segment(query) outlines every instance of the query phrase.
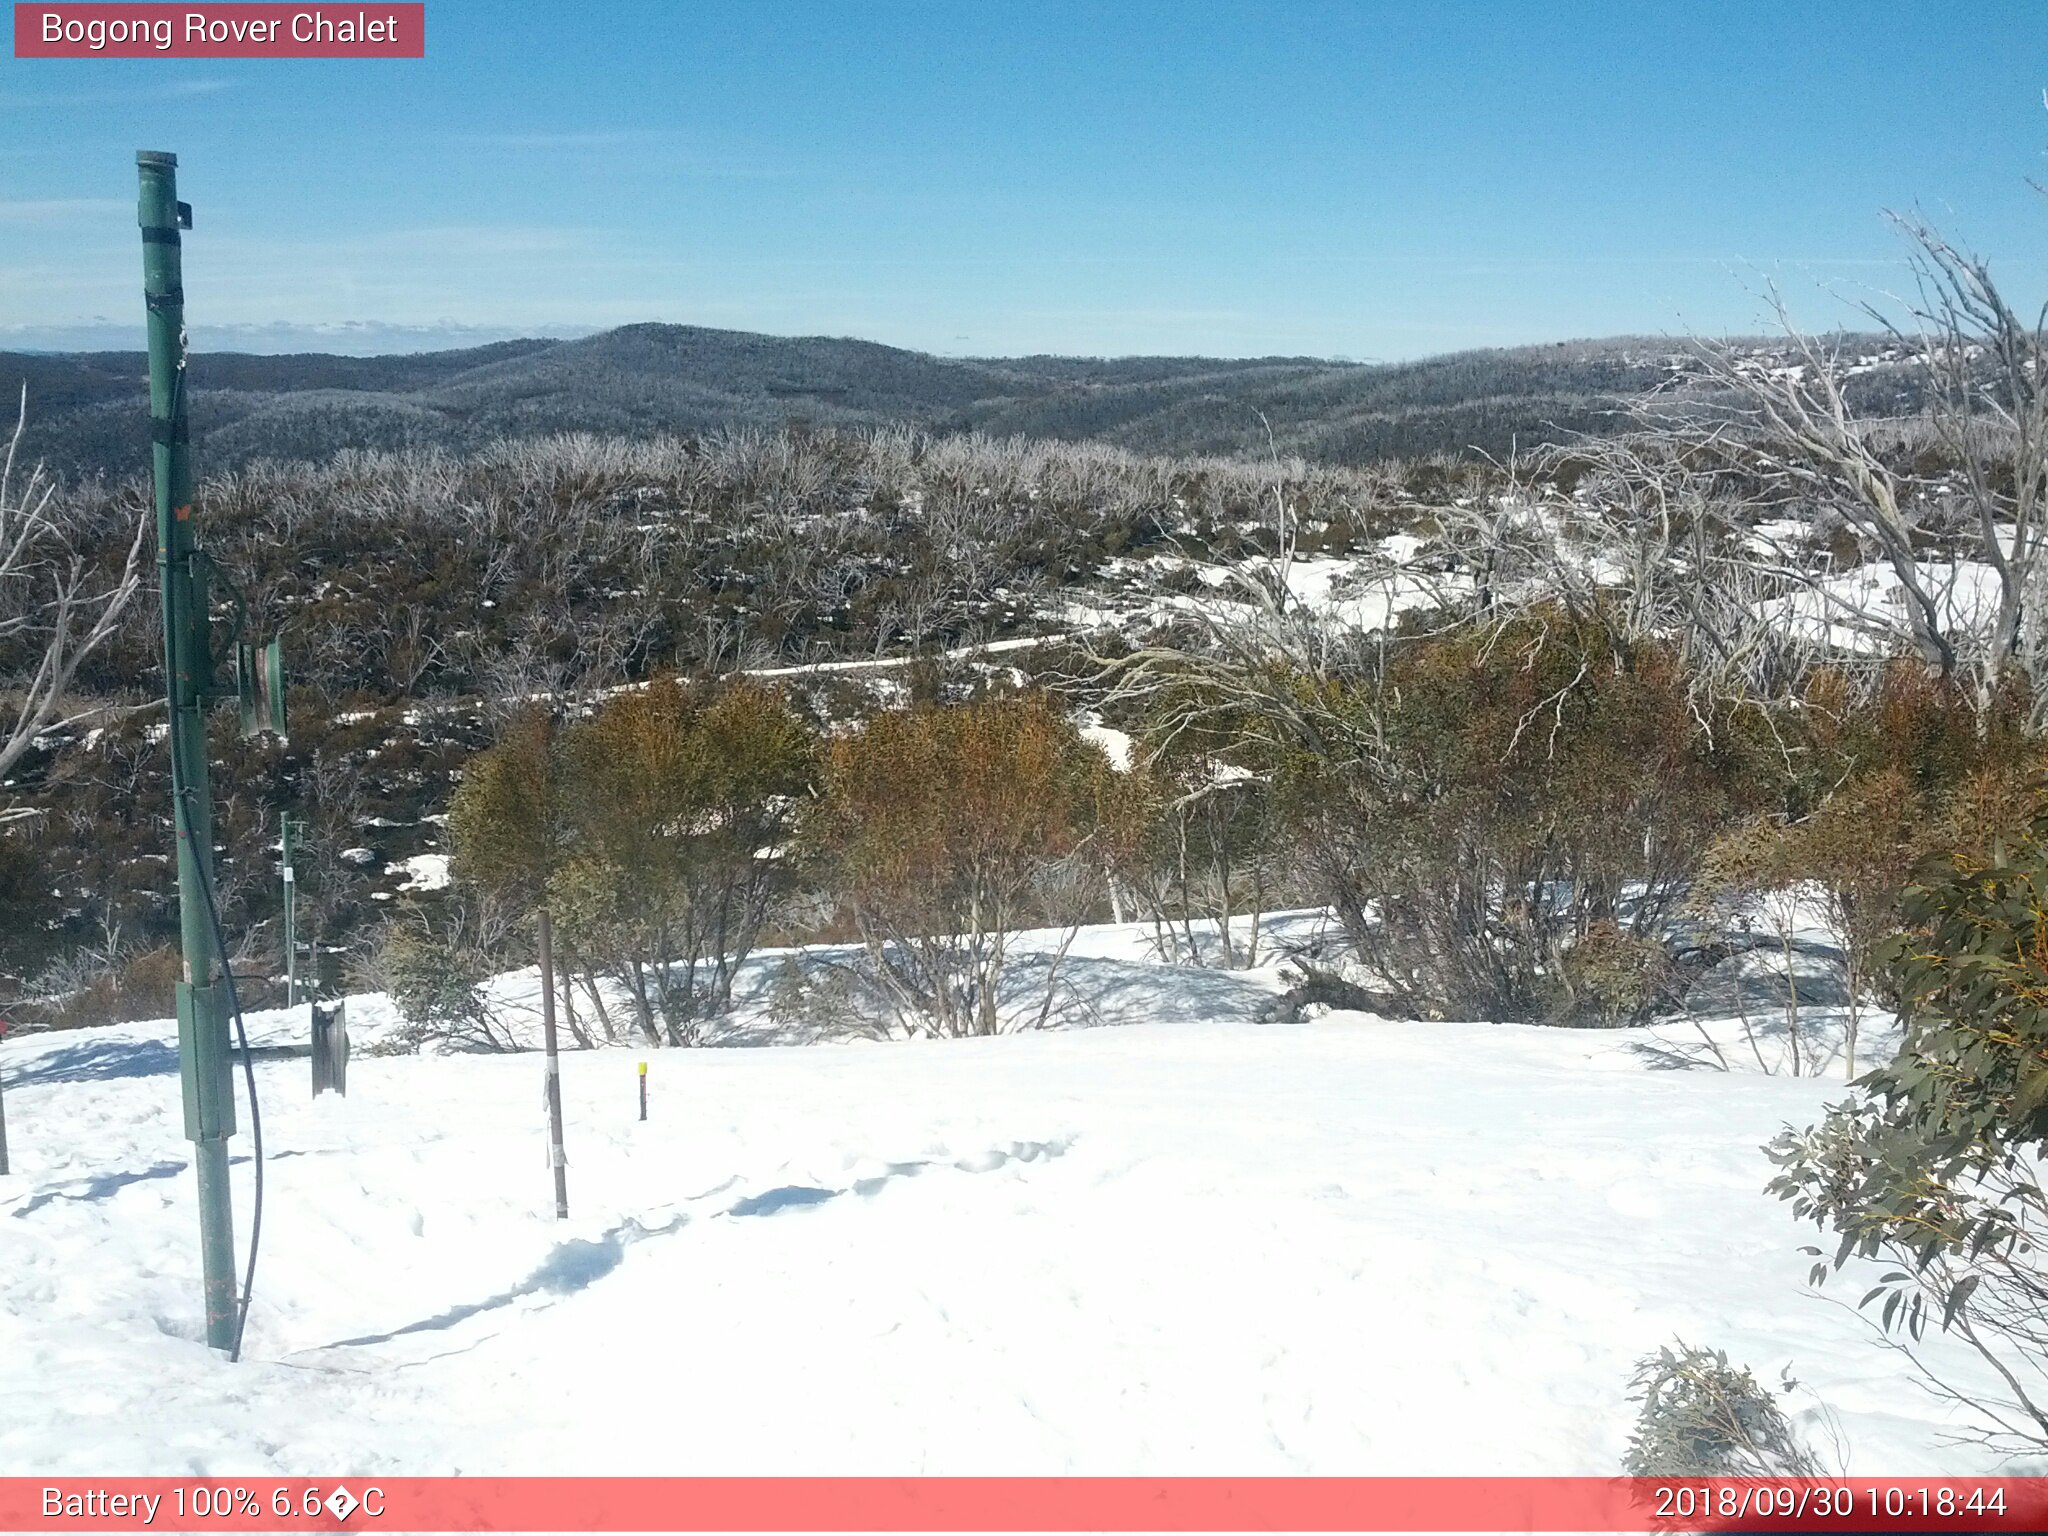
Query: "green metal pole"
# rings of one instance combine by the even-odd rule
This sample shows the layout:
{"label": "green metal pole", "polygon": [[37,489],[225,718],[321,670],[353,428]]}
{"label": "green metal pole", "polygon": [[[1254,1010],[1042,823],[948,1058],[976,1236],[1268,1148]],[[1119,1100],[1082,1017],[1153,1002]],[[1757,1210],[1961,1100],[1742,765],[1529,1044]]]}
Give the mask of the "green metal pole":
{"label": "green metal pole", "polygon": [[203,568],[196,553],[191,520],[192,476],[189,459],[180,229],[190,227],[190,210],[176,200],[176,155],[142,150],[137,156],[150,376],[150,409],[184,972],[176,987],[185,1129],[195,1148],[207,1342],[217,1349],[234,1347],[237,1311],[227,1140],[235,1131],[227,1018],[215,972],[216,953],[207,900],[213,873],[205,702],[214,685]]}
{"label": "green metal pole", "polygon": [[287,1008],[295,1007],[298,1000],[296,981],[294,836],[295,821],[289,815],[281,817],[281,836],[283,895],[283,937],[287,976]]}

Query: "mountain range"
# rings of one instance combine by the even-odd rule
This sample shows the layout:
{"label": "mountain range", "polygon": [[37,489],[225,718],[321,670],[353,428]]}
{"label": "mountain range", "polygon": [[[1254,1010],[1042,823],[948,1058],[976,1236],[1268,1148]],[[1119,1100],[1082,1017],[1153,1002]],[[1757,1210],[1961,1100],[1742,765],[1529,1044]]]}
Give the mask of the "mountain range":
{"label": "mountain range", "polygon": [[[324,460],[340,449],[471,448],[493,439],[571,432],[635,435],[805,423],[821,429],[907,425],[932,430],[1102,441],[1144,452],[1180,455],[1279,451],[1340,464],[1441,453],[1497,455],[1574,432],[1600,432],[1625,417],[1626,400],[1688,369],[1687,344],[1670,338],[1620,338],[1469,352],[1387,365],[1298,357],[1223,359],[1189,357],[949,359],[849,338],[790,338],[690,326],[638,324],[569,340],[525,339],[447,351],[371,356],[197,353],[190,359],[190,408],[197,466],[205,473],[263,458]],[[66,474],[128,475],[147,466],[146,359],[142,352],[0,353],[0,391],[29,398],[24,453]]]}

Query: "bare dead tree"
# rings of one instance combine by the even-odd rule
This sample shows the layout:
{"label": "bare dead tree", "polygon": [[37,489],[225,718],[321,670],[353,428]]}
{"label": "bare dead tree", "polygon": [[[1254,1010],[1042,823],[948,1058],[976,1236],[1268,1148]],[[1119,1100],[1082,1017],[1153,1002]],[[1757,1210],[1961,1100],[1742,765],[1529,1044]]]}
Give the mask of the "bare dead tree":
{"label": "bare dead tree", "polygon": [[1834,348],[1797,328],[1777,293],[1770,299],[1797,361],[1786,367],[1760,366],[1737,348],[1704,344],[1698,353],[1709,378],[1734,396],[1733,424],[1725,418],[1663,417],[1658,426],[1679,441],[1704,447],[1710,439],[1742,469],[1787,503],[1817,514],[1837,516],[1879,553],[1900,585],[1907,632],[1913,648],[1930,669],[1946,677],[1958,671],[1959,660],[1949,612],[1921,562],[1908,478],[1881,453],[1848,397],[1846,364]]}
{"label": "bare dead tree", "polygon": [[149,519],[140,517],[120,571],[109,584],[98,581],[63,520],[56,482],[38,464],[17,479],[19,450],[25,432],[27,399],[24,385],[15,429],[0,466],[0,656],[21,659],[13,677],[0,679],[7,691],[0,706],[0,778],[29,748],[38,735],[76,722],[93,711],[77,708],[70,689],[80,667],[116,630],[125,610],[142,584]]}
{"label": "bare dead tree", "polygon": [[[1839,622],[1856,632],[1899,633],[1932,671],[1972,682],[1980,709],[1989,709],[2000,679],[2015,670],[2033,684],[2037,725],[2048,710],[2048,623],[2039,614],[2047,572],[2040,555],[2048,529],[2048,306],[2030,322],[2007,303],[1984,261],[1959,249],[1919,219],[1893,219],[1913,245],[1917,293],[1904,320],[1867,309],[1905,351],[1905,366],[1924,386],[1923,423],[1942,450],[1944,489],[1961,492],[1961,536],[1955,559],[1941,560],[1931,548],[1928,485],[1887,441],[1889,421],[1855,405],[1850,383],[1858,366],[1836,346],[1799,330],[1775,291],[1769,298],[1794,355],[1791,365],[1775,366],[1734,345],[1704,344],[1697,349],[1705,376],[1734,402],[1726,411],[1649,411],[1654,432],[1755,481],[1760,500],[1777,500],[1812,517],[1837,517],[1879,558],[1895,583],[1897,609],[1889,614],[1808,573],[1824,625]],[[1988,569],[1993,587],[1988,603],[1974,600],[1964,556]]]}
{"label": "bare dead tree", "polygon": [[2028,322],[2007,303],[1984,260],[1957,247],[1917,217],[1893,216],[1893,222],[1917,247],[1913,262],[1919,295],[1911,313],[1912,334],[1898,324],[1889,327],[1898,340],[1915,342],[1931,395],[1927,419],[1958,471],[1978,557],[1998,574],[1997,607],[1980,669],[1980,699],[2007,666],[2015,666],[2035,685],[2037,718],[2048,705],[2039,686],[2048,676],[2048,619],[2043,619],[2043,540],[2048,537],[2048,303]]}
{"label": "bare dead tree", "polygon": [[1290,591],[1288,577],[1299,539],[1299,520],[1290,504],[1288,493],[1289,480],[1302,478],[1304,467],[1298,459],[1290,465],[1283,465],[1270,421],[1262,410],[1257,413],[1266,438],[1272,473],[1273,530],[1276,543],[1274,562],[1279,574],[1276,590],[1278,600],[1284,608]]}
{"label": "bare dead tree", "polygon": [[[1671,646],[1683,664],[1699,726],[1710,733],[1719,705],[1745,706],[1778,696],[1816,660],[1826,623],[1848,629],[1883,655],[1910,648],[1897,609],[1837,592],[1800,552],[1759,535],[1749,521],[1757,508],[1730,493],[1716,478],[1719,449],[1653,433],[1570,441],[1505,467],[1511,488],[1506,509],[1451,509],[1441,517],[1453,547],[1485,546],[1484,556],[1465,555],[1464,564],[1484,563],[1490,590],[1481,606],[1519,611],[1531,599],[1560,601],[1575,612],[1598,610],[1623,638]],[[1569,495],[1558,488],[1559,470],[1569,463],[1577,478]]]}
{"label": "bare dead tree", "polygon": [[402,696],[412,697],[425,675],[444,659],[445,649],[436,630],[436,618],[423,604],[406,605],[392,616],[385,638],[385,665],[387,673]]}

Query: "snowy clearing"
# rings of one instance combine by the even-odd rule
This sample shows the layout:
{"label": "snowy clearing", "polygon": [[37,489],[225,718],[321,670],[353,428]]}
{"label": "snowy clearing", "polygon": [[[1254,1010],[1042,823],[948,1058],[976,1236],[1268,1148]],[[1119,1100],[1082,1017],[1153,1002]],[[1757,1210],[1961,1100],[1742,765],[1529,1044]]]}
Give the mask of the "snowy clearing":
{"label": "snowy clearing", "polygon": [[[1136,926],[1083,933],[1075,973],[1101,1020],[1166,1019],[971,1041],[571,1053],[563,1062],[572,1221],[552,1220],[538,1057],[365,1055],[389,1005],[357,999],[349,1098],[310,1102],[304,1060],[258,1062],[270,1165],[261,1266],[244,1363],[231,1367],[199,1343],[196,1214],[168,1024],[21,1037],[0,1046],[15,1174],[0,1185],[0,1474],[251,1474],[326,1466],[384,1473],[1043,1473],[1604,1474],[1617,1470],[1633,1417],[1626,1380],[1635,1359],[1674,1339],[1721,1347],[1773,1385],[1788,1368],[1803,1386],[1787,1404],[1831,1455],[1824,1402],[1845,1441],[1847,1470],[1875,1474],[1988,1471],[1985,1453],[1944,1442],[1954,1425],[1850,1311],[1807,1290],[1806,1230],[1766,1194],[1761,1142],[1843,1094],[1842,1081],[1684,1067],[1689,1029],[1586,1031],[1329,1016],[1299,1025],[1248,1022],[1279,979],[1145,962]],[[236,1141],[239,1242],[248,1232],[246,1119]],[[652,1119],[637,1123],[635,1069],[651,1059]],[[303,1032],[299,1018],[255,1019],[267,1040]],[[1853,1273],[1826,1294],[1853,1301]]]}

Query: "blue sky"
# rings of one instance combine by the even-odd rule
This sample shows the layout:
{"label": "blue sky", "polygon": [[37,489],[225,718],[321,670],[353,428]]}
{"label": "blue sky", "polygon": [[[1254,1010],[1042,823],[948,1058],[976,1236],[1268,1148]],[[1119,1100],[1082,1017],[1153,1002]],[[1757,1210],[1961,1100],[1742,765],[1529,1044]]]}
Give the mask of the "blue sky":
{"label": "blue sky", "polygon": [[430,345],[654,319],[798,334],[853,335],[950,354],[1295,353],[1377,359],[1587,335],[1760,330],[1759,289],[1775,280],[1803,322],[1824,327],[1908,277],[1881,209],[1921,207],[1978,251],[2031,303],[2048,293],[2048,202],[2026,179],[2048,180],[2048,8],[2039,0],[1555,3],[929,3],[702,0],[580,5],[430,0],[425,61],[0,60],[0,345],[140,345],[133,150],[174,149],[198,224],[186,247],[189,316],[200,344],[311,345],[290,326],[360,327],[335,346]]}

